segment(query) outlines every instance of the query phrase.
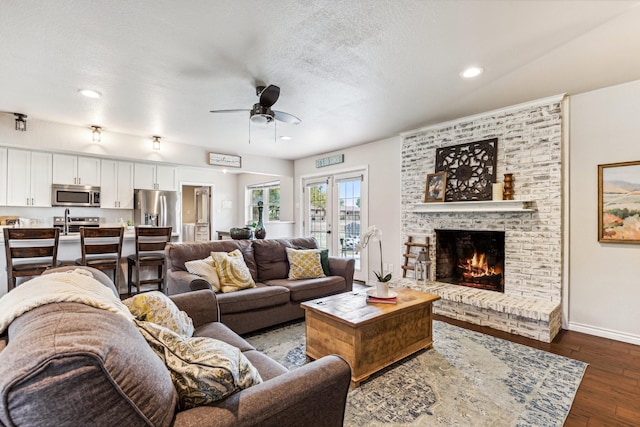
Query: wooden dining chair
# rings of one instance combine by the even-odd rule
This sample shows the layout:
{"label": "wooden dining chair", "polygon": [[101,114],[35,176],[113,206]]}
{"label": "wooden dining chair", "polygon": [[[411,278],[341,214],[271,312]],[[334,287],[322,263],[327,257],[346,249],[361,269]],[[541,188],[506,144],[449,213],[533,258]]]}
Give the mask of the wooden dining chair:
{"label": "wooden dining chair", "polygon": [[80,227],[80,240],[82,253],[82,257],[75,260],[76,265],[89,266],[106,272],[113,270],[113,279],[116,289],[119,289],[119,270],[122,251],[124,231],[124,227]]}
{"label": "wooden dining chair", "polygon": [[10,291],[16,287],[18,277],[38,276],[48,269],[59,265],[57,258],[60,230],[59,228],[4,228],[4,237],[8,286],[7,290]]}
{"label": "wooden dining chair", "polygon": [[[135,243],[136,253],[127,257],[128,271],[128,292],[131,294],[132,285],[136,285],[137,293],[140,293],[141,286],[147,284],[158,284],[158,290],[164,292],[166,276],[166,265],[164,252],[165,244],[171,240],[172,227],[135,227]],[[147,267],[153,267],[157,267],[157,278],[140,279],[141,269]],[[132,278],[135,270],[135,280]]]}

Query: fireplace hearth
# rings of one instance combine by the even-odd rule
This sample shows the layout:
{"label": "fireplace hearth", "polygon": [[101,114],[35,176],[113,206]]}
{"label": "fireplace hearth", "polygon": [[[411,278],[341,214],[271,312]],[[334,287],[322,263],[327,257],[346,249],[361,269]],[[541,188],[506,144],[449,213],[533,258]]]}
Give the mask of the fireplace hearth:
{"label": "fireplace hearth", "polygon": [[505,233],[498,231],[437,230],[436,230],[436,281],[500,292],[504,292],[504,268],[505,246]]}

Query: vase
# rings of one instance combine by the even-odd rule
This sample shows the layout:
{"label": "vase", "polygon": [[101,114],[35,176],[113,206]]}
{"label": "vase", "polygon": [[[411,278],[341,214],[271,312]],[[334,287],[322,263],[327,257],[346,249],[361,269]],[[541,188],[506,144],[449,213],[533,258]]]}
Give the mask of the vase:
{"label": "vase", "polygon": [[388,297],[389,289],[389,283],[387,282],[382,282],[378,281],[377,283],[376,281],[376,296],[382,298],[386,298]]}
{"label": "vase", "polygon": [[254,235],[255,239],[264,239],[266,236],[266,230],[263,223],[263,202],[258,202],[258,222],[255,228]]}

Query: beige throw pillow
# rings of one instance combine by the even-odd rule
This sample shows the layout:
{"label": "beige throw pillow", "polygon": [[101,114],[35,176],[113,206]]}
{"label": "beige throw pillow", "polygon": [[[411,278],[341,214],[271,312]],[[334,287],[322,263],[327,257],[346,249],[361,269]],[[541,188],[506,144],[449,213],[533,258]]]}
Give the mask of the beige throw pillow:
{"label": "beige throw pillow", "polygon": [[220,280],[220,288],[223,293],[233,292],[243,289],[252,288],[256,286],[241,252],[237,249],[229,253],[223,252],[212,252],[211,257],[213,258],[218,276]]}
{"label": "beige throw pillow", "polygon": [[207,337],[187,337],[181,336],[168,329],[152,323],[136,321],[138,328],[156,354],[162,359],[168,369],[178,394],[180,411],[200,406],[210,404],[235,392],[262,382],[259,372],[239,349],[222,341]]}
{"label": "beige throw pillow", "polygon": [[299,250],[290,248],[286,248],[286,251],[289,263],[289,279],[291,280],[315,278],[326,277],[323,271],[321,263],[321,254],[319,249],[313,249]]}
{"label": "beige throw pillow", "polygon": [[137,320],[151,322],[167,328],[178,334],[190,337],[194,332],[194,328],[192,320],[185,312],[180,310],[171,299],[161,292],[157,291],[152,291],[135,295],[123,301],[124,304],[135,317]]}
{"label": "beige throw pillow", "polygon": [[185,267],[189,273],[197,275],[201,277],[205,280],[211,285],[214,292],[220,292],[220,283],[213,259],[211,256],[204,259],[185,262]]}

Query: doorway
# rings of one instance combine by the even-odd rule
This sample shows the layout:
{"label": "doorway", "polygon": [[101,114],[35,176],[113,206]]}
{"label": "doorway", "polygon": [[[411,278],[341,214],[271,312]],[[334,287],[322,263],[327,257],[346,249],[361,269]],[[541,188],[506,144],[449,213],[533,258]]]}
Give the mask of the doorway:
{"label": "doorway", "polygon": [[204,185],[182,185],[182,222],[183,226],[182,241],[186,242],[191,241],[207,241],[211,240],[211,203],[212,187]]}
{"label": "doorway", "polygon": [[304,178],[302,187],[304,204],[303,221],[303,231],[305,236],[313,237],[317,240],[320,247],[329,249],[331,256],[355,259],[355,268],[354,279],[363,281],[367,281],[366,251],[358,251],[361,232],[367,228],[367,172],[365,168],[357,170],[316,177]]}

